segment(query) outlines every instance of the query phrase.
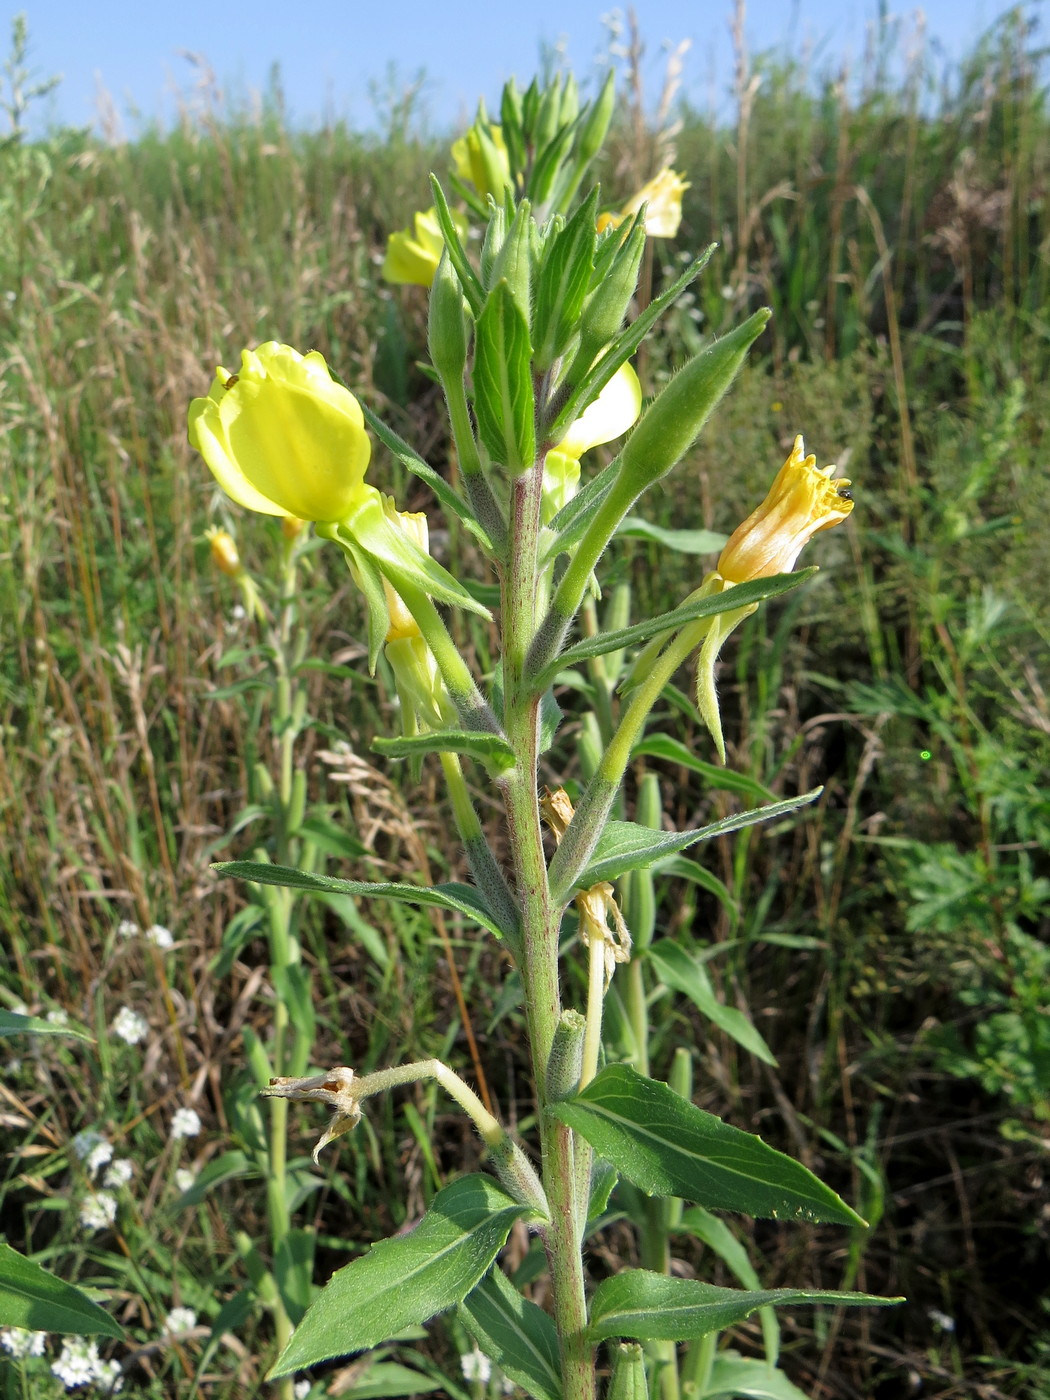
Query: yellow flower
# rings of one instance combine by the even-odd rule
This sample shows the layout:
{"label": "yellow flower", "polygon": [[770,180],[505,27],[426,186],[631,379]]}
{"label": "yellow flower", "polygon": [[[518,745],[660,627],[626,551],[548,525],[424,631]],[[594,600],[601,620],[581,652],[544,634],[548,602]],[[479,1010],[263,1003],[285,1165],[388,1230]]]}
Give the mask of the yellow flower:
{"label": "yellow flower", "polygon": [[546,524],[577,493],[580,477],[580,457],[594,447],[611,441],[625,433],[638,418],[641,408],[641,387],[636,373],[630,363],[625,363],[615,373],[598,396],[569,427],[561,441],[546,456],[544,466],[544,515]]}
{"label": "yellow flower", "polygon": [[853,509],[850,481],[844,478],[832,479],[835,467],[817,468],[815,455],[805,456],[803,439],[800,434],[795,440],[791,454],[778,474],[765,500],[733,533],[720,555],[716,569],[725,581],[732,584],[792,571],[802,549],[813,535],[844,520]]}
{"label": "yellow flower", "polygon": [[691,185],[669,167],[665,167],[626,202],[619,214],[608,212],[598,216],[598,232],[617,227],[637,212],[643,203],[647,204],[644,228],[649,237],[672,238],[677,235],[682,215],[682,194]]}
{"label": "yellow flower", "polygon": [[[428,287],[432,285],[444,246],[443,238],[437,218],[435,208],[414,214],[413,227],[391,234],[388,239],[386,254],[381,271],[382,276],[387,282]],[[466,224],[461,215],[454,214],[453,218],[462,238],[466,231]]]}
{"label": "yellow flower", "polygon": [[483,199],[490,194],[500,203],[504,186],[511,183],[510,161],[500,125],[485,122],[483,128],[487,141],[479,134],[481,117],[464,135],[453,143],[451,152],[456,174],[462,181],[472,184]]}
{"label": "yellow flower", "polygon": [[371,450],[359,403],[349,391],[333,381],[322,354],[315,351],[304,356],[290,347],[272,341],[242,352],[241,368],[235,375],[219,367],[208,398],[193,399],[188,412],[188,439],[205,460],[222,489],[238,504],[264,514],[326,522],[341,521],[358,505],[368,490],[363,481]]}

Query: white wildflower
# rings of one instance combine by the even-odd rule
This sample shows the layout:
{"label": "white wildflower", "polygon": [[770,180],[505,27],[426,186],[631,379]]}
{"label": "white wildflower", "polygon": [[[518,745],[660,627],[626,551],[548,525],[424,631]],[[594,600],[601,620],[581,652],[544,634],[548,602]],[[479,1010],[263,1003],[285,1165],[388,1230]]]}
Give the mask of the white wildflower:
{"label": "white wildflower", "polygon": [[130,939],[138,937],[141,931],[138,924],[132,920],[127,919],[123,919],[116,925],[116,932],[119,938]]}
{"label": "white wildflower", "polygon": [[84,1129],[77,1133],[70,1142],[74,1154],[82,1161],[86,1160],[96,1146],[104,1141],[103,1135],[95,1129]]}
{"label": "white wildflower", "polygon": [[6,1061],[6,1072],[10,1077],[14,1077],[18,1075],[22,1068],[22,1062],[21,1058],[13,1057]]}
{"label": "white wildflower", "polygon": [[930,1320],[937,1329],[946,1333],[954,1333],[957,1324],[953,1317],[934,1307],[927,1308],[927,1314]]}
{"label": "white wildflower", "polygon": [[102,1140],[92,1147],[84,1161],[85,1170],[92,1175],[98,1172],[112,1160],[113,1154],[113,1147],[108,1141]]}
{"label": "white wildflower", "polygon": [[484,1383],[489,1380],[491,1373],[491,1364],[489,1358],[476,1347],[471,1352],[460,1357],[460,1362],[463,1375],[466,1380]]}
{"label": "white wildflower", "polygon": [[200,1132],[202,1125],[201,1120],[197,1112],[190,1108],[180,1108],[173,1115],[170,1131],[173,1138],[189,1138],[197,1136]]}
{"label": "white wildflower", "polygon": [[117,1211],[117,1198],[111,1193],[104,1190],[90,1194],[81,1204],[79,1214],[80,1223],[86,1228],[98,1230],[109,1228],[115,1222]]}
{"label": "white wildflower", "polygon": [[11,1327],[0,1330],[0,1347],[11,1355],[18,1359],[42,1355],[47,1337],[47,1333],[43,1331],[36,1331],[19,1327]]}
{"label": "white wildflower", "polygon": [[50,1371],[70,1390],[89,1384],[96,1379],[99,1360],[97,1343],[81,1337],[69,1337],[64,1340],[61,1352],[57,1360],[52,1363]]}
{"label": "white wildflower", "polygon": [[293,1392],[296,1400],[305,1400],[309,1394],[312,1387],[312,1382],[308,1379],[304,1378],[294,1383]]}
{"label": "white wildflower", "polygon": [[146,1038],[149,1031],[149,1023],[141,1014],[124,1005],[114,1018],[111,1027],[112,1034],[118,1037],[130,1045],[136,1045]]}
{"label": "white wildflower", "polygon": [[197,1314],[193,1309],[183,1306],[178,1306],[171,1309],[165,1318],[163,1330],[167,1335],[176,1336],[191,1331],[197,1324]]}
{"label": "white wildflower", "polygon": [[123,1386],[123,1378],[122,1369],[119,1362],[115,1360],[100,1360],[96,1363],[95,1374],[95,1382],[106,1394],[113,1395],[119,1393]]}
{"label": "white wildflower", "polygon": [[174,1174],[174,1182],[176,1189],[183,1193],[189,1191],[194,1185],[196,1181],[196,1172],[190,1168],[178,1168]]}
{"label": "white wildflower", "polygon": [[231,610],[231,619],[236,623],[243,621],[246,616],[246,609],[240,604],[235,604]]}
{"label": "white wildflower", "polygon": [[110,1165],[103,1176],[103,1185],[109,1188],[118,1189],[127,1185],[132,1179],[134,1172],[133,1162],[129,1159],[116,1159]]}
{"label": "white wildflower", "polygon": [[174,938],[170,930],[162,925],[155,923],[145,930],[145,938],[161,950],[168,950],[172,948],[174,943]]}
{"label": "white wildflower", "polygon": [[62,1008],[55,1008],[47,1013],[46,1018],[48,1023],[57,1027],[66,1027],[69,1023],[69,1016],[67,1011]]}

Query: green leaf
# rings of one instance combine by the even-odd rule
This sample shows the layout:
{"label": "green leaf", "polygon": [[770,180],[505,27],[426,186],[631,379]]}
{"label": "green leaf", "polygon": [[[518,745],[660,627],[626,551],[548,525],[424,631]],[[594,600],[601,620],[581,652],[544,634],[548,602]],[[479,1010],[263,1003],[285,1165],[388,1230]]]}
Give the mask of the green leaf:
{"label": "green leaf", "polygon": [[387,1398],[431,1393],[441,1388],[442,1382],[398,1363],[378,1361],[367,1370],[346,1394],[357,1400],[387,1400]]}
{"label": "green leaf", "polygon": [[689,1340],[739,1324],[759,1308],[769,1305],[828,1304],[836,1306],[887,1306],[904,1301],[863,1294],[792,1289],[746,1291],[726,1288],[634,1268],[604,1280],[592,1299],[588,1334],[593,1343],[618,1336],[641,1340]]}
{"label": "green leaf", "polygon": [[86,1041],[93,1042],[95,1038],[84,1029],[72,1023],[59,1025],[43,1019],[0,1009],[0,1036],[7,1036],[23,1034],[71,1037]]}
{"label": "green leaf", "polygon": [[549,1315],[522,1295],[506,1277],[497,1264],[467,1296],[460,1308],[466,1324],[481,1349],[505,1374],[538,1400],[562,1400],[560,1349],[556,1327]]}
{"label": "green leaf", "polygon": [[571,645],[535,678],[535,686],[539,689],[550,684],[557,674],[583,661],[618,650],[639,642],[645,642],[662,633],[673,631],[692,621],[763,601],[792,590],[808,579],[816,569],[809,569],[746,582],[721,593],[695,599],[675,609],[616,631],[600,633]]}
{"label": "green leaf", "polygon": [[549,234],[537,283],[534,316],[534,336],[537,365],[544,370],[561,354],[577,329],[580,315],[590,285],[596,238],[596,221],[599,193],[596,186],[565,226]]}
{"label": "green leaf", "polygon": [[741,1357],[734,1353],[716,1355],[704,1394],[704,1400],[716,1400],[717,1396],[729,1400],[810,1400],[809,1396],[793,1384],[783,1372],[758,1359]]}
{"label": "green leaf", "polygon": [[686,745],[668,735],[659,734],[645,739],[632,750],[632,757],[654,757],[678,764],[702,776],[709,787],[738,793],[759,802],[776,802],[776,794],[751,777],[697,758]]}
{"label": "green leaf", "polygon": [[480,310],[484,299],[484,293],[475,271],[468,260],[442,188],[436,177],[431,173],[431,184],[435,202],[435,212],[450,259],[462,286],[472,314],[476,316]]}
{"label": "green leaf", "polygon": [[479,435],[493,460],[517,475],[532,466],[535,454],[535,407],[531,368],[531,349],[527,323],[508,284],[504,279],[493,288],[477,321],[474,363],[474,406]]}
{"label": "green leaf", "polygon": [[777,1061],[754,1025],[742,1012],[719,1001],[703,964],[673,940],[663,939],[652,945],[646,953],[660,981],[666,986],[687,996],[704,1016],[752,1054],[768,1064],[776,1065]]}
{"label": "green leaf", "polygon": [[677,833],[656,833],[651,828],[630,822],[610,821],[600,837],[589,865],[575,882],[574,888],[587,889],[599,882],[613,880],[627,870],[644,868],[693,844],[792,812],[813,801],[820,795],[822,788],[817,788],[805,794],[727,817],[701,828]]}
{"label": "green leaf", "polygon": [[222,876],[245,879],[253,882],[303,890],[308,892],[346,894],[358,897],[385,899],[413,905],[438,907],[459,912],[502,939],[503,933],[481,893],[475,887],[455,882],[444,883],[433,887],[416,886],[405,883],[378,883],[344,880],[263,862],[235,861],[214,864],[212,868]]}
{"label": "green leaf", "polygon": [[259,1169],[242,1150],[231,1150],[208,1162],[196,1177],[190,1187],[179,1196],[174,1208],[181,1210],[199,1205],[209,1191],[222,1182],[260,1176]]}
{"label": "green leaf", "polygon": [[515,759],[514,751],[502,736],[488,732],[457,730],[433,731],[411,736],[373,739],[372,749],[379,754],[394,757],[410,757],[432,752],[452,752],[465,754],[482,762],[501,760],[504,766],[513,766]]}
{"label": "green leaf", "polygon": [[270,1379],[337,1357],[378,1345],[406,1327],[421,1323],[461,1302],[487,1270],[502,1247],[514,1222],[529,1212],[514,1200],[493,1180],[480,1174],[471,1174],[442,1189],[418,1225],[407,1234],[376,1243],[368,1253],[336,1272],[310,1308],[270,1373]]}
{"label": "green leaf", "polygon": [[125,1335],[117,1321],[78,1288],[57,1278],[4,1243],[0,1243],[0,1326],[77,1335],[102,1335],[118,1339]]}
{"label": "green leaf", "polygon": [[368,426],[395,457],[410,471],[429,486],[445,511],[458,517],[489,552],[493,548],[487,533],[476,517],[468,504],[443,477],[433,468],[403,439],[383,422],[383,421],[362,402],[361,407]]}
{"label": "green leaf", "polygon": [[300,822],[297,833],[303,836],[320,851],[330,856],[346,858],[360,858],[370,854],[365,846],[337,823],[324,816],[311,816]]}
{"label": "green leaf", "polygon": [[[677,855],[659,865],[661,875],[687,880],[696,884],[715,896],[726,909],[733,913],[737,911],[737,903],[725,883],[699,863],[683,856]],[[719,944],[714,947],[715,955],[726,948],[728,944]],[[712,956],[712,950],[705,950],[708,956]]]}
{"label": "green leaf", "polygon": [[766,1144],[761,1138],[744,1132],[691,1104],[662,1083],[643,1077],[627,1065],[607,1065],[580,1095],[551,1105],[549,1111],[584,1137],[604,1157],[647,1194],[676,1196],[716,1209],[739,1211],[757,1217],[833,1222],[851,1226],[863,1225],[861,1218],[802,1165]]}
{"label": "green leaf", "polygon": [[721,551],[728,539],[727,535],[704,529],[683,530],[662,528],[640,517],[627,517],[617,531],[617,537],[641,538],[653,541],[677,553],[685,555],[698,555],[711,554]]}
{"label": "green leaf", "polygon": [[762,1285],[743,1245],[732,1232],[726,1222],[700,1206],[694,1206],[683,1211],[679,1224],[675,1229],[680,1232],[692,1234],[706,1245],[725,1263],[736,1278],[746,1289],[759,1290]]}

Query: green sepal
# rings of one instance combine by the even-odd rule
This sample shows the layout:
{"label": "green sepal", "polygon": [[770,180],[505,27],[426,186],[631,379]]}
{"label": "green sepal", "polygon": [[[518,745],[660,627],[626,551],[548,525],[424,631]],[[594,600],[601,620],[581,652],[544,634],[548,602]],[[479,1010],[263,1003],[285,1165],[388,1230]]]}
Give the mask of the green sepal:
{"label": "green sepal", "polygon": [[627,1337],[645,1341],[694,1339],[738,1325],[761,1307],[771,1305],[829,1304],[836,1307],[857,1306],[892,1306],[904,1300],[857,1293],[799,1289],[741,1290],[720,1287],[696,1280],[676,1278],[642,1269],[630,1269],[602,1281],[592,1298],[588,1336],[593,1343],[616,1337]]}
{"label": "green sepal", "polygon": [[392,521],[387,515],[379,491],[374,491],[365,496],[360,505],[342,521],[324,527],[327,535],[341,545],[348,543],[367,553],[396,590],[400,579],[404,579],[436,600],[477,613],[487,619],[491,617],[489,610],[475,599],[457,580]]}
{"label": "green sepal", "polygon": [[493,267],[491,277],[487,279],[488,285],[495,285],[504,280],[514,297],[526,327],[527,336],[531,312],[531,236],[536,226],[531,216],[531,208],[528,200],[522,200],[518,207]]}
{"label": "green sepal", "polygon": [[677,1095],[667,1085],[640,1075],[627,1065],[617,1064],[605,1067],[578,1096],[550,1105],[548,1111],[582,1136],[627,1179],[651,1196],[676,1196],[714,1209],[731,1210],[758,1217],[863,1226],[864,1222],[839,1196],[799,1163],[754,1136],[732,1126]]}
{"label": "green sepal", "polygon": [[578,330],[579,317],[589,288],[593,266],[599,191],[596,187],[563,228],[553,230],[548,236],[537,281],[533,328],[536,368],[544,372],[563,352]]}
{"label": "green sepal", "polygon": [[711,736],[722,764],[726,764],[726,752],[717,694],[715,671],[718,656],[725,641],[737,625],[757,609],[757,603],[739,607],[736,589],[727,587],[721,596],[725,599],[732,598],[735,607],[717,617],[704,639],[697,662],[696,681],[696,702],[698,712]]}
{"label": "green sepal", "polygon": [[523,104],[514,79],[512,76],[502,88],[500,114],[502,135],[507,151],[511,171],[514,176],[525,167],[525,146],[523,136]]}
{"label": "green sepal", "polygon": [[269,1374],[270,1379],[382,1343],[398,1333],[460,1303],[483,1276],[502,1247],[514,1222],[529,1213],[490,1178],[473,1173],[440,1190],[422,1220],[409,1233],[374,1244],[369,1252],[336,1272],[316,1299]]}
{"label": "green sepal", "polygon": [[635,1343],[625,1342],[610,1348],[611,1364],[611,1376],[606,1400],[650,1400],[643,1349]]}
{"label": "green sepal", "polygon": [[556,1327],[550,1316],[518,1291],[496,1264],[462,1302],[460,1312],[468,1329],[486,1356],[496,1363],[505,1374],[538,1400],[562,1400],[560,1349]]}
{"label": "green sepal", "polygon": [[477,320],[474,362],[474,408],[480,437],[492,459],[516,475],[532,467],[535,456],[535,410],[531,363],[531,348],[527,324],[511,289],[504,280],[492,289]]}
{"label": "green sepal", "polygon": [[553,206],[563,212],[568,210],[590,164],[601,149],[608,131],[615,104],[615,72],[610,68],[598,97],[584,109],[583,117],[578,127],[578,138],[571,162],[564,166],[552,196]]}
{"label": "green sepal", "polygon": [[368,615],[368,665],[370,675],[375,675],[378,659],[390,627],[389,608],[381,571],[376,560],[353,540],[339,534],[337,526],[315,526],[319,536],[332,538],[342,549],[355,582],[365,598]]}
{"label": "green sepal", "polygon": [[486,928],[498,938],[504,938],[504,932],[481,892],[473,886],[455,882],[447,882],[432,887],[409,884],[344,880],[265,862],[236,861],[215,863],[212,867],[220,876],[243,879],[257,883],[295,889],[322,894],[328,893],[345,894],[360,898],[378,898],[423,907],[437,907],[457,912]]}

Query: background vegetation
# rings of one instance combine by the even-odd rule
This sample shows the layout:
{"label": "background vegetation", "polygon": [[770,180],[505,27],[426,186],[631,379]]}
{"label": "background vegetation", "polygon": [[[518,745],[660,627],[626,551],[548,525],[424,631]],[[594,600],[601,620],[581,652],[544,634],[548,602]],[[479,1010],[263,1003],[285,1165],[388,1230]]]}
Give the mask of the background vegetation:
{"label": "background vegetation", "polygon": [[[807,1394],[842,1397],[1050,1395],[1047,1133],[1050,1122],[1050,709],[1046,663],[1050,593],[1050,137],[1043,51],[1019,14],[1007,18],[938,86],[925,49],[885,44],[861,73],[815,77],[788,55],[739,56],[734,120],[724,124],[673,101],[654,125],[635,94],[602,184],[610,200],[634,190],[672,148],[691,184],[678,243],[655,245],[647,285],[660,285],[684,249],[721,246],[640,370],[649,392],[695,347],[761,303],[775,308],[771,329],[701,445],[665,486],[656,524],[727,529],[754,505],[799,430],[820,459],[848,466],[858,503],[849,527],[824,538],[816,584],[760,612],[727,649],[720,680],[731,763],[782,796],[824,783],[820,805],[778,829],[755,828],[704,853],[725,889],[659,881],[659,930],[730,946],[710,968],[725,1002],[749,1009],[780,1062],[764,1066],[669,994],[654,1005],[654,1074],[668,1073],[676,1046],[693,1047],[696,1100],[812,1164],[873,1222],[865,1235],[756,1223],[747,1242],[765,1283],[907,1294],[901,1309],[787,1319],[785,1366]],[[267,521],[231,516],[185,441],[185,405],[242,346],[271,338],[321,350],[348,384],[434,463],[454,472],[423,357],[425,296],[377,280],[385,236],[428,200],[426,174],[449,159],[416,119],[411,95],[387,102],[382,135],[288,129],[276,86],[256,113],[226,110],[205,73],[177,128],[114,145],[72,129],[28,142],[17,100],[0,157],[0,990],[3,1006],[87,1025],[98,1042],[5,1040],[0,1222],[9,1241],[69,1279],[107,1292],[135,1347],[116,1348],[129,1394],[230,1397],[255,1393],[271,1352],[267,1316],[251,1304],[237,1231],[266,1238],[264,1185],[233,1170],[254,1082],[245,1046],[270,1034],[275,996],[264,939],[245,889],[213,880],[208,862],[264,842],[247,805],[255,763],[273,764],[273,652],[228,581],[211,568],[204,526],[227,524],[271,605],[280,549]],[[477,934],[396,907],[306,906],[300,931],[316,1012],[315,1062],[361,1068],[440,1053],[476,1075],[449,969],[453,953],[491,1093],[527,1133],[530,1101],[498,952]],[[396,729],[387,677],[366,675],[359,600],[336,560],[314,553],[298,616],[309,630],[308,715],[295,751],[317,813],[367,850],[351,861],[329,829],[329,868],[366,877],[438,878],[462,865],[430,778],[369,754],[369,737]],[[326,1157],[321,1190],[299,1175],[298,1223],[316,1230],[316,1278],[419,1213],[440,1183],[480,1151],[443,1099],[426,1087],[370,1108],[370,1122]],[[705,565],[636,540],[611,561],[604,583],[631,582],[638,611],[671,607]],[[675,825],[696,824],[742,800],[676,763],[650,760]],[[106,1166],[72,1144],[87,1129],[131,1164],[111,1225],[88,1223]],[[8,1395],[60,1392],[44,1358],[0,1369]],[[695,717],[670,694],[661,729],[710,759]],[[552,785],[579,770],[579,731],[568,714],[549,766]],[[434,506],[380,451],[373,472],[413,510]],[[452,1326],[434,1331],[428,1354],[452,1374],[469,1343]],[[626,1247],[614,1229],[593,1242],[596,1275]],[[722,1264],[683,1247],[684,1267],[723,1283]],[[464,623],[460,641],[486,666],[484,629]],[[291,1120],[297,1161],[314,1140],[307,1114]],[[133,1043],[114,1026],[126,1006],[147,1026]],[[446,563],[470,543],[432,533]]]}

